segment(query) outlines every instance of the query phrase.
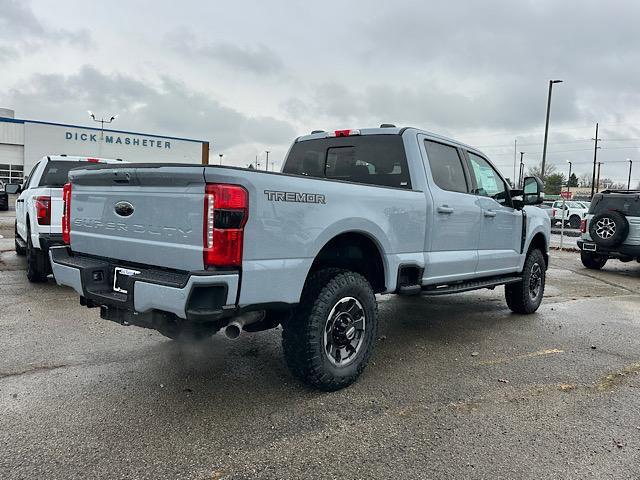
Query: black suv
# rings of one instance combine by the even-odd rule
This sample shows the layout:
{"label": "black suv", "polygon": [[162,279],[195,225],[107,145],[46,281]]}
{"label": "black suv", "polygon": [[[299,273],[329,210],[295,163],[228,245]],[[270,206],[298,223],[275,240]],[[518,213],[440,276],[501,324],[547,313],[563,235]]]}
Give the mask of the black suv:
{"label": "black suv", "polygon": [[577,242],[581,252],[581,260],[585,267],[593,269],[601,269],[609,258],[615,258],[624,262],[635,260],[640,261],[640,190],[606,190],[593,196],[589,211],[581,225],[582,238]]}

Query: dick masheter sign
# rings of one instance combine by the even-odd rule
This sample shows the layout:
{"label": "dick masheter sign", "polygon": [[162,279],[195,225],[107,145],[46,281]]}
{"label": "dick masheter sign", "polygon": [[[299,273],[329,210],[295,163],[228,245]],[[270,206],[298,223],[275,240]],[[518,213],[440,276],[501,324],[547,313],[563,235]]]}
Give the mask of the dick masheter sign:
{"label": "dick masheter sign", "polygon": [[[158,148],[171,149],[171,141],[158,139],[140,138],[132,136],[109,134],[104,133],[104,144],[117,144],[138,147]],[[100,133],[82,133],[67,131],[65,133],[65,139],[82,142],[100,142]]]}

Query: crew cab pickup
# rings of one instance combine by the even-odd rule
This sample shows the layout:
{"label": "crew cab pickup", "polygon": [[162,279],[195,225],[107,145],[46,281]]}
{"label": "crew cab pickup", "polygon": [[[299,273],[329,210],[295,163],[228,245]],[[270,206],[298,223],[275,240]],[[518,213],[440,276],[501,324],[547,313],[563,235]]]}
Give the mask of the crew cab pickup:
{"label": "crew cab pickup", "polygon": [[377,320],[376,293],[442,295],[505,285],[506,301],[511,310],[525,315],[536,311],[543,297],[550,231],[549,216],[535,205],[542,201],[541,182],[532,176],[525,180],[523,190],[510,190],[501,174],[480,150],[416,128],[382,128],[318,132],[295,139],[280,173],[219,166],[150,164],[102,165],[71,171],[64,189],[65,206],[63,232],[68,246],[51,248],[50,255],[57,283],[75,288],[83,305],[100,308],[101,317],[124,324],[152,328],[173,339],[202,339],[221,329],[232,339],[244,331],[258,331],[282,325],[284,356],[293,373],[311,386],[326,390],[340,389],[354,381],[366,366],[376,340]]}
{"label": "crew cab pickup", "polygon": [[62,192],[63,186],[67,181],[68,172],[72,169],[86,164],[101,163],[117,163],[123,161],[111,159],[82,157],[82,156],[53,155],[44,157],[37,162],[26,179],[23,185],[13,184],[7,185],[7,192],[20,194],[16,201],[15,242],[15,248],[17,255],[27,255],[27,276],[30,282],[44,282],[51,271],[48,256],[48,250],[50,246],[63,244],[61,225],[63,207],[62,202]]}

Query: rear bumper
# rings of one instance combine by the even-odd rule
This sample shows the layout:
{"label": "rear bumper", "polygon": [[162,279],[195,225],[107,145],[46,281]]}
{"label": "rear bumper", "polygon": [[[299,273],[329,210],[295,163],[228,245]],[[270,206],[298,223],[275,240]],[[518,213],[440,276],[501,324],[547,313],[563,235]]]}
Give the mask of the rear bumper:
{"label": "rear bumper", "polygon": [[[49,251],[52,268],[57,284],[72,287],[81,297],[82,303],[90,307],[98,306],[105,307],[104,311],[112,310],[135,315],[158,311],[174,314],[180,318],[196,322],[210,322],[235,314],[240,274],[236,271],[230,272],[201,271],[197,272],[181,272],[129,265],[124,262],[75,254],[67,247],[53,247]],[[127,293],[116,292],[113,288],[113,272],[116,266],[132,268],[141,272],[125,281]]]}
{"label": "rear bumper", "polygon": [[40,249],[46,252],[48,252],[51,247],[59,246],[63,246],[64,244],[62,237],[62,234],[39,234],[38,237]]}
{"label": "rear bumper", "polygon": [[578,240],[577,242],[579,249],[589,252],[609,256],[614,258],[621,257],[627,257],[640,258],[640,246],[626,245],[623,244],[611,249],[603,247],[592,242],[582,240]]}

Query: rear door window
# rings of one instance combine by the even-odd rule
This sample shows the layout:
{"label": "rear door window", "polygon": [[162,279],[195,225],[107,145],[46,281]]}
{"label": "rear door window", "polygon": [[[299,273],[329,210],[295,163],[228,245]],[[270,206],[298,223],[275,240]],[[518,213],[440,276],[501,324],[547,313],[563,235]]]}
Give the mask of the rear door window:
{"label": "rear door window", "polygon": [[293,145],[282,173],[287,173],[389,187],[410,189],[411,185],[403,142],[400,135],[365,135],[359,136],[319,139],[299,142]]}
{"label": "rear door window", "polygon": [[428,160],[433,179],[437,186],[444,190],[464,193],[468,193],[468,185],[463,166],[462,160],[459,154],[458,149],[452,146],[428,140],[425,140],[425,147],[427,152]]}
{"label": "rear door window", "polygon": [[83,166],[88,162],[66,161],[54,161],[56,160],[48,162],[46,166],[41,178],[39,185],[41,187],[63,187],[68,181],[68,174],[71,169]]}

